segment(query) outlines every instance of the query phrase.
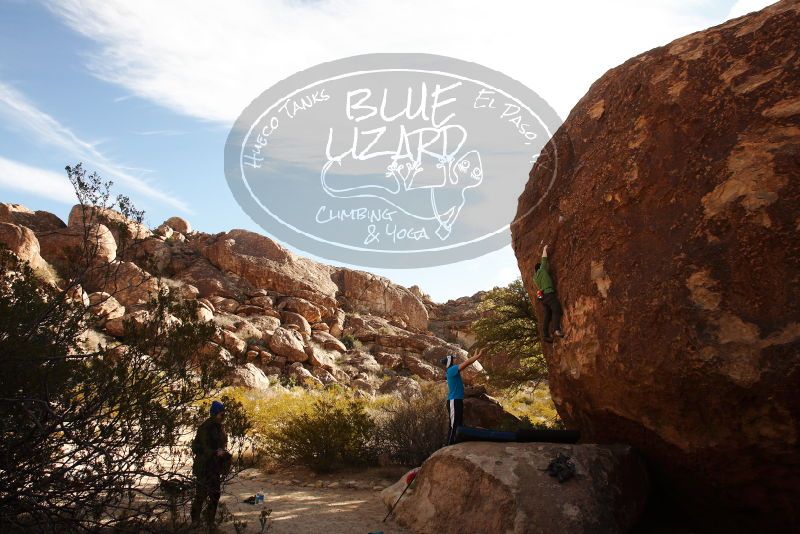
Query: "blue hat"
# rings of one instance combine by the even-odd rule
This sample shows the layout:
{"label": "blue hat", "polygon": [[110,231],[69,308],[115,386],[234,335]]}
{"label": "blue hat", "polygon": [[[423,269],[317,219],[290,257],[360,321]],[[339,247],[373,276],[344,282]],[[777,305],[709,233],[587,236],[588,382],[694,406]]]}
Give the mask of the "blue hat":
{"label": "blue hat", "polygon": [[224,404],[216,400],[212,402],[210,409],[210,416],[214,416],[226,410],[225,409]]}

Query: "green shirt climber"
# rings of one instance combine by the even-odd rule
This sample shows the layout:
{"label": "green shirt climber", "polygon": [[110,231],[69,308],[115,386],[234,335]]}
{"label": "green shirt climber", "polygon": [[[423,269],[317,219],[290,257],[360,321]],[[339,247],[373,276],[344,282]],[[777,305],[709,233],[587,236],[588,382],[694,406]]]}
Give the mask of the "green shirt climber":
{"label": "green shirt climber", "polygon": [[550,332],[551,320],[554,326],[553,335],[560,337],[565,337],[561,328],[562,310],[561,306],[556,295],[555,288],[549,271],[548,248],[546,244],[543,249],[541,260],[535,266],[533,281],[538,290],[537,299],[541,302],[544,309],[544,315],[542,323],[543,331],[543,341],[552,343],[553,339]]}

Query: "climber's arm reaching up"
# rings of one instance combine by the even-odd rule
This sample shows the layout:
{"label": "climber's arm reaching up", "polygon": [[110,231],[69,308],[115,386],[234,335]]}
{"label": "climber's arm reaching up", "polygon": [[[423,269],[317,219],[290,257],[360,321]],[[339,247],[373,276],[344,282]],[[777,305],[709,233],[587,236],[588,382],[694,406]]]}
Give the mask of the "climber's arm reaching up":
{"label": "climber's arm reaching up", "polygon": [[475,362],[481,357],[481,353],[479,352],[473,356],[460,364],[459,365],[459,372],[462,371],[471,365]]}

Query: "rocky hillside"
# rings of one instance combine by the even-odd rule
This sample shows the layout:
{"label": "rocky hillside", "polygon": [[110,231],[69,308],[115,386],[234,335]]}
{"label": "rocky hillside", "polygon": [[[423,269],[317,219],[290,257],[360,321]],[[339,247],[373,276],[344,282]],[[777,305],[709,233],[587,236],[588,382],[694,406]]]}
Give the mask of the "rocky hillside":
{"label": "rocky hillside", "polygon": [[[124,344],[124,323],[144,319],[143,305],[159,287],[167,286],[178,298],[198,300],[200,320],[210,321],[219,327],[216,343],[208,347],[209,353],[238,364],[230,382],[264,390],[291,379],[300,384],[313,385],[338,383],[369,395],[388,393],[412,397],[420,391],[420,381],[435,381],[445,378],[438,360],[450,352],[464,359],[467,351],[429,331],[429,309],[436,313],[439,308],[417,288],[408,289],[371,273],[325,265],[297,256],[267,237],[241,229],[214,235],[194,231],[188,221],[174,216],[153,230],[136,224],[109,210],[95,213],[97,223],[85,230],[85,210],[76,204],[65,223],[53,214],[14,204],[0,204],[0,240],[55,284],[68,265],[70,249],[79,246],[86,231],[97,244],[95,260],[109,266],[109,279],[87,284],[72,296],[87,303],[99,304],[95,329],[88,335],[87,343]],[[118,247],[122,232],[135,241],[123,251]],[[466,378],[470,379],[482,372],[479,366]]]}
{"label": "rocky hillside", "polygon": [[[428,326],[429,330],[439,337],[459,345],[467,349],[473,345],[476,340],[471,328],[472,323],[479,317],[478,306],[485,292],[479,291],[473,295],[450,300],[444,303],[433,303],[428,296],[423,295],[422,300],[428,310],[429,318]],[[410,289],[414,290],[416,285]]]}
{"label": "rocky hillside", "polygon": [[[567,338],[546,350],[553,397],[566,424],[580,428],[589,440],[630,443],[643,452],[661,483],[679,504],[721,529],[728,524],[728,531],[765,532],[800,523],[800,284],[800,49],[800,2],[782,1],[762,11],[686,37],[633,58],[602,76],[578,103],[530,173],[530,180],[519,200],[518,221],[512,226],[513,246],[526,284],[543,245],[550,242],[552,262],[565,315]],[[545,196],[553,167],[559,171],[551,191]]]}

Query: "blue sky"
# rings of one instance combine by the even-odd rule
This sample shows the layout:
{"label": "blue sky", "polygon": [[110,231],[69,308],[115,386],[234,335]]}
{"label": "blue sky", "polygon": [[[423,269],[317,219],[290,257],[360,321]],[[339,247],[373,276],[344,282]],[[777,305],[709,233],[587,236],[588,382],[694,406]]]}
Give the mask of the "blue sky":
{"label": "blue sky", "polygon": [[[20,203],[65,217],[73,203],[63,168],[79,161],[116,182],[118,191],[130,195],[152,226],[175,214],[186,217],[196,229],[212,233],[239,227],[265,233],[242,212],[229,191],[223,173],[223,148],[230,126],[244,107],[270,85],[294,73],[324,61],[370,52],[428,52],[474,61],[503,72],[533,88],[564,117],[597,77],[627,58],[685,35],[769,4],[763,0],[649,0],[556,2],[382,1],[254,1],[63,0],[56,2],[0,0],[0,201]],[[410,270],[369,269],[407,286],[417,284],[439,302],[512,281],[519,274],[510,246],[477,259],[440,267]]]}

